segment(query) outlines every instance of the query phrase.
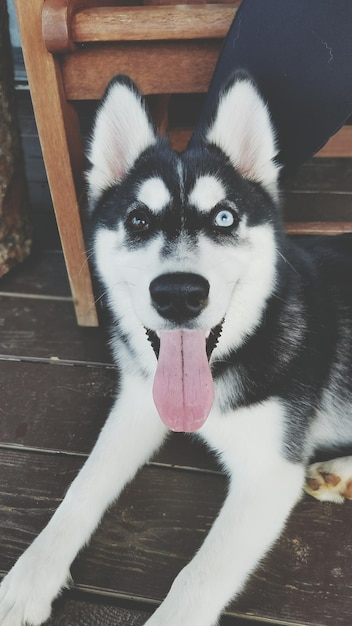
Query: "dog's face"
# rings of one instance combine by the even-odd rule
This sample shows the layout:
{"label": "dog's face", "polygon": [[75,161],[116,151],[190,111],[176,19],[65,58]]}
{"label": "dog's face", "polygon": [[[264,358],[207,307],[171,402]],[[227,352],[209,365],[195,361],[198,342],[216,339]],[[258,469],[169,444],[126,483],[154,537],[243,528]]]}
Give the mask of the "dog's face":
{"label": "dog's face", "polygon": [[157,136],[138,91],[128,78],[118,77],[110,85],[97,116],[90,156],[92,167],[88,175],[92,217],[95,224],[94,242],[96,263],[108,293],[112,309],[125,333],[140,338],[139,329],[147,329],[160,338],[167,335],[167,331],[183,331],[182,342],[186,341],[184,331],[194,331],[189,336],[202,336],[209,355],[221,333],[217,354],[224,353],[239,344],[257,322],[266,299],[272,291],[275,279],[276,186],[278,169],[274,164],[275,148],[272,130],[267,110],[250,79],[241,75],[235,78],[220,97],[214,116],[199,145],[181,155],[175,153]]}

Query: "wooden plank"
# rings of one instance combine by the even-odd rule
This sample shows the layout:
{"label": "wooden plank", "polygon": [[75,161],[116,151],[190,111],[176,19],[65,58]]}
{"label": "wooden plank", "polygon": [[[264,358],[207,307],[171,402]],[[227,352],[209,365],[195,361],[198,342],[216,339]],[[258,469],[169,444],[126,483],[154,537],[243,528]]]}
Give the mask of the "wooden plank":
{"label": "wooden plank", "polygon": [[[168,535],[174,536],[175,541],[171,554],[174,573],[192,551],[200,544],[209,525],[215,516],[225,494],[225,482],[222,476],[149,467],[142,470],[131,486],[126,489],[119,502],[105,518],[100,529],[98,543],[93,544],[89,572],[82,561],[76,563],[73,574],[77,587],[104,589],[124,595],[132,591],[136,583],[130,584],[136,578],[143,581],[144,591],[138,592],[137,596],[157,599],[158,595],[154,591],[154,576],[150,575],[154,558],[158,553],[158,561],[165,564],[169,559]],[[1,450],[0,455],[0,530],[1,569],[6,569],[48,521],[83,462],[81,458]],[[93,562],[100,561],[102,556],[106,563],[95,577]],[[115,555],[104,555],[106,548],[110,544],[118,549]],[[167,591],[161,575],[158,585],[162,584],[162,594]],[[193,507],[189,508],[189,498],[193,500]]]}
{"label": "wooden plank", "polygon": [[72,17],[72,38],[77,43],[117,41],[132,41],[198,39],[224,39],[231,23],[236,13],[236,8],[229,5],[213,4],[191,5],[181,5],[117,7],[100,7],[81,10]]}
{"label": "wooden plank", "polygon": [[189,141],[193,133],[193,129],[181,128],[170,128],[168,134],[168,135],[172,149],[178,152],[183,152],[187,147]]}
{"label": "wooden plank", "polygon": [[334,135],[330,139],[320,151],[315,155],[318,157],[352,157],[352,125],[345,125]]}
{"label": "wooden plank", "polygon": [[54,604],[52,616],[45,626],[143,626],[150,615],[152,611],[152,606],[148,611],[135,608],[127,608],[118,606],[113,604],[106,598],[104,603],[97,601],[96,595],[89,600],[79,600],[71,599],[72,593],[66,594]]}
{"label": "wooden plank", "polygon": [[101,98],[109,81],[115,74],[122,73],[127,74],[136,82],[143,93],[148,94],[193,93],[203,93],[207,90],[221,47],[221,42],[216,40],[208,41],[202,41],[195,42],[144,42],[132,44],[128,42],[117,44],[102,44],[97,48],[88,45],[71,55],[63,56],[62,61],[62,71],[66,97],[70,100],[96,100]]}
{"label": "wooden plank", "polygon": [[297,221],[293,222],[287,222],[285,225],[286,232],[290,235],[329,235],[333,236],[352,232],[352,222],[302,222]]}
{"label": "wooden plank", "polygon": [[302,167],[289,178],[283,181],[283,188],[285,192],[300,192],[304,191],[310,193],[314,192],[320,194],[334,194],[333,197],[338,203],[338,194],[352,194],[352,158],[343,159],[333,158],[328,158],[320,159],[312,158],[305,163]]}
{"label": "wooden plank", "polygon": [[[182,3],[178,0],[143,0],[143,4],[146,6],[175,5],[202,5],[206,4],[219,5],[229,5],[234,8],[240,5],[242,0],[210,0],[209,2],[204,0],[182,0]],[[138,4],[138,0],[130,0],[129,3],[123,0],[116,2],[115,0],[115,4],[120,4],[125,6],[128,4]],[[107,6],[105,0],[101,0],[101,4]],[[95,3],[96,5],[96,0],[93,0]]]}
{"label": "wooden plank", "polygon": [[[60,52],[62,48],[71,51],[74,47],[71,37],[71,21],[73,12],[86,4],[80,0],[45,0],[43,4],[42,16],[42,35],[45,41],[51,44],[46,47],[52,53]],[[89,0],[87,6],[90,5]]]}
{"label": "wooden plank", "polygon": [[33,253],[29,259],[2,279],[0,283],[0,295],[3,293],[31,294],[44,296],[63,297],[71,298],[71,293],[62,252],[58,251],[47,251],[39,253]]}
{"label": "wooden plank", "polygon": [[352,221],[352,194],[340,192],[324,193],[304,191],[294,191],[290,192],[283,192],[283,207],[285,220],[288,222],[298,221],[296,222],[340,222],[342,227],[346,224],[349,229]]}
{"label": "wooden plank", "polygon": [[77,327],[73,305],[71,300],[31,298],[0,295],[0,354],[42,358],[56,358],[66,360],[111,363],[111,358],[108,353],[106,335],[103,329]]}
{"label": "wooden plank", "polygon": [[[48,626],[144,626],[148,618],[155,609],[154,603],[144,603],[139,601],[127,600],[123,598],[113,598],[102,595],[93,594],[73,590],[63,593],[59,600],[54,603],[52,618],[45,624]],[[244,624],[243,619],[230,616],[224,616],[218,621],[218,626],[257,626],[262,623],[255,620],[246,619]]]}
{"label": "wooden plank", "polygon": [[0,361],[0,444],[40,448],[53,451],[88,454],[92,448],[107,417],[114,398],[118,374],[114,370],[96,367],[74,367],[35,363]]}
{"label": "wooden plank", "polygon": [[297,174],[284,183],[282,195],[284,215],[286,222],[286,231],[292,234],[338,234],[352,231],[352,159],[314,159],[305,164]]}
{"label": "wooden plank", "polygon": [[[90,544],[75,561],[72,570],[75,585],[79,588],[98,591],[112,595],[159,601],[164,597],[174,577],[199,546],[217,514],[225,495],[225,480],[218,476],[203,475],[199,473],[145,468],[125,491],[118,503],[109,510]],[[349,623],[352,607],[352,578],[351,574],[352,532],[350,521],[352,502],[341,506],[319,503],[305,496],[295,510],[285,531],[273,550],[257,570],[240,599],[230,605],[226,614],[253,618],[278,623],[312,626],[344,626]],[[21,454],[10,451],[2,451],[0,461],[0,490],[1,496],[0,519],[0,547],[2,568],[7,569],[50,517],[79,466],[78,459],[64,459],[49,455]]]}

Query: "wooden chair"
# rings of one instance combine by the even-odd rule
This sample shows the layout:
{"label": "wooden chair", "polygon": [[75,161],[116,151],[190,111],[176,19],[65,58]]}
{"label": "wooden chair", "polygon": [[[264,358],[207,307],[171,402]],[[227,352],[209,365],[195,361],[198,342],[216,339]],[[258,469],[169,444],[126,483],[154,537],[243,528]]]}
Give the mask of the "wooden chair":
{"label": "wooden chair", "polygon": [[[211,4],[198,4],[203,0],[193,0],[191,4],[175,5],[172,0],[145,0],[144,4],[137,4],[139,0],[112,1],[104,0],[15,0],[26,68],[41,145],[75,306],[78,324],[85,326],[96,326],[98,322],[91,280],[82,231],[80,213],[81,199],[84,195],[83,172],[86,165],[82,145],[78,116],[72,101],[100,99],[108,82],[117,73],[126,73],[135,80],[143,93],[157,95],[154,108],[155,120],[161,130],[170,132],[171,142],[176,149],[184,149],[191,131],[170,128],[168,117],[169,94],[206,93],[224,37],[240,2],[228,3],[224,0]],[[321,155],[346,155],[351,153],[351,126],[333,139]],[[347,227],[342,224],[288,224],[289,232],[338,232]]]}

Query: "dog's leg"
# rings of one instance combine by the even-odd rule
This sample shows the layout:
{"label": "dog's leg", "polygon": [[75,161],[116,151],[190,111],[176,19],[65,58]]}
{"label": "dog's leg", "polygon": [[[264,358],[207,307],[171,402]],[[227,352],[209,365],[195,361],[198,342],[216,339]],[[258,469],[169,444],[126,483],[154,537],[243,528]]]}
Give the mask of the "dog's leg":
{"label": "dog's leg", "polygon": [[79,551],[89,539],[107,507],[119,494],[128,481],[132,479],[139,467],[147,461],[163,440],[166,430],[157,414],[151,399],[150,389],[144,380],[135,378],[136,387],[129,379],[127,389],[117,400],[90,456],[69,489],[63,501],[46,527],[21,557],[3,581],[0,590],[0,626],[41,625],[50,615],[52,601],[69,580],[69,566]]}
{"label": "dog's leg", "polygon": [[305,490],[309,494],[321,501],[327,501],[339,503],[343,503],[345,499],[352,499],[352,456],[349,456],[313,464],[307,469]]}
{"label": "dog's leg", "polygon": [[[232,598],[241,591],[249,575],[278,537],[292,508],[302,494],[304,481],[304,469],[302,465],[289,462],[283,458],[277,444],[266,446],[270,439],[264,432],[270,418],[262,417],[262,425],[259,420],[254,422],[254,428],[246,430],[244,437],[236,436],[236,430],[223,428],[225,445],[228,449],[227,457],[233,457],[232,466],[228,463],[232,476],[228,496],[219,515],[201,548],[194,558],[177,576],[166,599],[147,622],[145,626],[214,626],[221,612]],[[250,438],[244,446],[248,434],[253,434],[257,441]],[[222,428],[219,419],[216,426]],[[223,416],[222,422],[227,422]]]}
{"label": "dog's leg", "polygon": [[175,580],[167,597],[151,618],[147,622],[145,626],[212,626],[216,623],[220,613],[234,596],[240,592],[249,575],[279,535],[290,511],[298,499],[302,489],[304,472],[301,467],[283,463],[270,472],[262,474],[251,486],[243,486],[233,485],[223,508],[201,549],[193,559],[180,573]]}

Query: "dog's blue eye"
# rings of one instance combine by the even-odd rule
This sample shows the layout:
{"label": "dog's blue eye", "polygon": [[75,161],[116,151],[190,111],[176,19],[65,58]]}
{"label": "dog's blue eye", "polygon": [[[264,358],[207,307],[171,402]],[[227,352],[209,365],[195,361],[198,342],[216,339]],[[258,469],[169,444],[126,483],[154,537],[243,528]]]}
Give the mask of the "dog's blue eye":
{"label": "dog's blue eye", "polygon": [[221,228],[229,228],[234,226],[237,222],[237,217],[233,210],[227,209],[221,209],[216,211],[213,217],[213,222],[216,227]]}

